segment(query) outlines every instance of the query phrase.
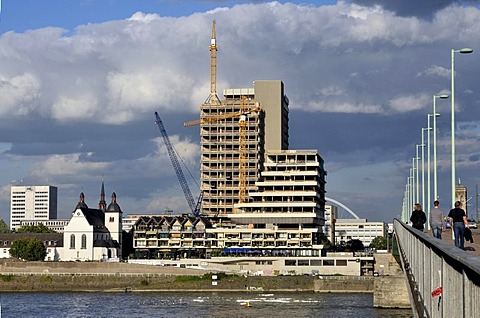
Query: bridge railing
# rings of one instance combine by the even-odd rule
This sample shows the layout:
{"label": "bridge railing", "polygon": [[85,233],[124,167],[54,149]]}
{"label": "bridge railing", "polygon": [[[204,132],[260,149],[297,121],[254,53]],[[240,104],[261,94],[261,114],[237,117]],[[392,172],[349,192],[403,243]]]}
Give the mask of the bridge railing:
{"label": "bridge railing", "polygon": [[[410,285],[410,296],[416,317],[446,317],[450,318],[463,317],[480,317],[480,257],[471,254],[443,241],[425,234],[396,219],[394,219],[394,228],[397,239],[400,254]],[[432,294],[435,290],[438,293]]]}

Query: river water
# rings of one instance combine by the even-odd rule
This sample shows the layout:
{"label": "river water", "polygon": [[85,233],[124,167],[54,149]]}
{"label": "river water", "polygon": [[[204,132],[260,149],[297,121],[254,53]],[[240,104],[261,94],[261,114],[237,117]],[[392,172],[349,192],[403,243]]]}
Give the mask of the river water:
{"label": "river water", "polygon": [[[0,293],[2,318],[55,317],[174,317],[178,318],[189,317],[207,317],[211,318],[224,317],[265,317],[286,318],[315,317],[342,318],[376,317],[407,318],[413,317],[411,310],[401,309],[376,309],[372,307],[373,299],[372,294],[298,293],[265,293],[261,294],[245,293],[212,293],[206,292],[196,293],[160,293]],[[248,302],[251,306],[245,306]]]}

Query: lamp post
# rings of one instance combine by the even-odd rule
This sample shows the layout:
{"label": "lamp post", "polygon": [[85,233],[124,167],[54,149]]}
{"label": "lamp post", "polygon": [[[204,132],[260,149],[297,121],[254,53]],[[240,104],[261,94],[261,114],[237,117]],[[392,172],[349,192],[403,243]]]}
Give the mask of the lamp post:
{"label": "lamp post", "polygon": [[433,114],[430,116],[433,116],[433,180],[434,180],[433,184],[434,200],[438,200],[438,196],[437,173],[437,159],[436,138],[436,117],[440,117],[440,114],[436,113],[436,100],[437,98],[444,99],[448,99],[450,95],[443,94],[441,95],[434,95],[433,98]]}
{"label": "lamp post", "polygon": [[416,157],[412,158],[412,207],[417,202],[416,191],[416,181],[415,177],[416,167],[415,168]]}
{"label": "lamp post", "polygon": [[410,193],[409,197],[410,201],[410,207],[408,208],[412,209],[413,208],[414,200],[415,200],[414,193],[414,170],[412,165],[412,168],[409,169],[410,175],[409,179],[410,179],[409,185],[410,189]]}
{"label": "lamp post", "polygon": [[427,202],[428,208],[430,211],[431,205],[431,160],[430,155],[431,151],[430,132],[431,128],[430,124],[430,120],[431,114],[428,114],[427,117]]}
{"label": "lamp post", "polygon": [[420,161],[419,152],[419,147],[422,145],[417,144],[416,147],[416,158],[415,156],[416,164],[416,200],[418,200],[414,203],[419,203],[420,201],[420,196],[419,177],[419,159]]}
{"label": "lamp post", "polygon": [[[427,210],[425,207],[425,162],[424,158],[425,148],[425,141],[424,134],[426,130],[429,134],[429,128],[422,128],[422,142],[421,146],[422,150],[421,154],[422,172],[422,206],[424,210],[428,214],[429,208],[429,206]],[[428,218],[427,216],[427,227],[425,228],[429,229]]]}
{"label": "lamp post", "polygon": [[452,194],[452,207],[454,207],[455,197],[455,177],[456,179],[455,172],[455,99],[454,80],[455,76],[454,65],[454,57],[455,53],[468,54],[473,52],[473,49],[469,48],[463,48],[459,50],[452,49],[451,52],[451,112],[451,169],[452,167],[451,176],[452,178],[451,182],[452,190],[451,196]]}
{"label": "lamp post", "polygon": [[407,177],[407,183],[405,187],[405,192],[403,206],[403,214],[402,221],[406,223],[408,222],[408,218],[409,202],[409,177]]}

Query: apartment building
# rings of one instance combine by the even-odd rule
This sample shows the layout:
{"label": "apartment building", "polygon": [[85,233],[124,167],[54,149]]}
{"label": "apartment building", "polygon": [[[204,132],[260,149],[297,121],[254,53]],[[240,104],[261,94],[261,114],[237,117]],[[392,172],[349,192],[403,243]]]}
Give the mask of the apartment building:
{"label": "apartment building", "polygon": [[51,186],[11,186],[11,193],[10,224],[10,229],[14,230],[19,227],[21,220],[49,220],[57,218],[57,187]]}
{"label": "apartment building", "polygon": [[[309,245],[318,244],[323,236],[325,197],[325,179],[326,173],[323,167],[323,160],[316,150],[271,150],[265,153],[264,169],[260,172],[260,178],[255,182],[256,190],[248,192],[249,202],[234,204],[237,212],[228,216],[234,223],[247,226],[254,229],[292,230],[299,233],[297,238],[310,238]],[[285,243],[294,247],[305,246],[305,241]]]}

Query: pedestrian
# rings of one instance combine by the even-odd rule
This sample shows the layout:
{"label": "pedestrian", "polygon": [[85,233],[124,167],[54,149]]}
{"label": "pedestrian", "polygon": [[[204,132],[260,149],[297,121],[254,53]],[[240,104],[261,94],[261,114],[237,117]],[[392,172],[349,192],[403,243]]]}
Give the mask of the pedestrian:
{"label": "pedestrian", "polygon": [[434,207],[430,210],[429,215],[429,223],[432,231],[433,237],[437,238],[442,239],[442,233],[444,226],[444,212],[439,206],[439,201],[435,199],[434,203]]}
{"label": "pedestrian", "polygon": [[455,242],[455,246],[460,248],[464,250],[464,242],[465,228],[469,228],[467,219],[466,214],[464,210],[460,208],[461,204],[460,200],[454,203],[454,208],[450,210],[448,216],[450,219],[451,226],[454,232]]}
{"label": "pedestrian", "polygon": [[424,225],[426,221],[426,216],[422,209],[421,205],[419,203],[415,203],[414,205],[414,209],[410,218],[411,223],[412,221],[412,226],[416,229],[417,229],[423,232],[424,228]]}

